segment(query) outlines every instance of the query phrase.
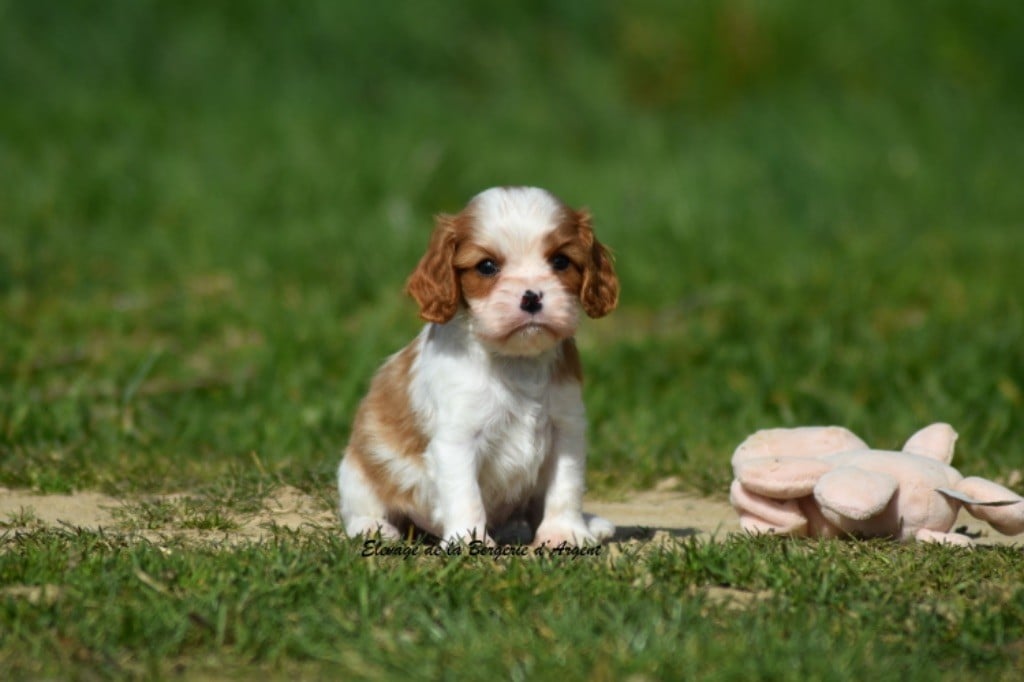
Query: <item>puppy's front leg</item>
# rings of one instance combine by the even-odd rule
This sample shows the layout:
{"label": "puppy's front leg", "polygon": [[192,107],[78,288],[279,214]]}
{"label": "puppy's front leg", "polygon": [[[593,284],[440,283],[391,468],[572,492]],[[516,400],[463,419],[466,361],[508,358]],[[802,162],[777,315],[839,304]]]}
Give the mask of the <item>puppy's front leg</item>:
{"label": "puppy's front leg", "polygon": [[[545,487],[543,491],[544,509],[542,519],[535,532],[534,545],[554,547],[564,542],[576,546],[594,544],[612,537],[615,526],[603,518],[582,514],[582,500],[585,490],[585,468],[586,454],[585,421],[581,408],[556,417],[553,447],[542,473],[541,485]],[[576,397],[569,404],[583,405]]]}
{"label": "puppy's front leg", "polygon": [[554,547],[564,542],[574,546],[596,543],[597,539],[588,527],[581,510],[584,487],[584,463],[583,448],[573,443],[563,443],[561,447],[557,447],[546,466],[548,474],[547,488],[543,495],[544,507],[543,516],[535,534],[534,545]]}
{"label": "puppy's front leg", "polygon": [[438,497],[437,502],[443,534],[443,541],[447,544],[479,540],[493,544],[487,533],[487,516],[478,481],[474,447],[470,441],[434,439],[428,451]]}

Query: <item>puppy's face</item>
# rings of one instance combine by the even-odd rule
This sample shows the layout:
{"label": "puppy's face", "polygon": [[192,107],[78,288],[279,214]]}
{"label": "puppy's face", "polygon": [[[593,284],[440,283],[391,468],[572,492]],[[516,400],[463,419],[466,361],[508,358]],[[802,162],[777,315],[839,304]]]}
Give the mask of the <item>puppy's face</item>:
{"label": "puppy's face", "polygon": [[407,289],[419,304],[422,318],[435,323],[449,322],[462,307],[469,312],[471,328],[482,344],[504,355],[533,356],[543,352],[575,334],[580,307],[591,317],[601,317],[616,307],[619,285],[607,249],[594,238],[588,213],[568,208],[548,192],[533,188],[495,188],[479,194],[460,214],[439,216],[427,251],[408,281]]}

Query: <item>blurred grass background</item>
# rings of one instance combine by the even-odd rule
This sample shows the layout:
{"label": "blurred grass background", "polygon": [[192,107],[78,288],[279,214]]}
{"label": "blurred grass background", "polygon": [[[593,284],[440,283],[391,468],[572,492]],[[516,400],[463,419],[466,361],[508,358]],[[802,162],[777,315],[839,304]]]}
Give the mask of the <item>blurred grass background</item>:
{"label": "blurred grass background", "polygon": [[1024,4],[1017,2],[611,2],[434,3],[77,1],[61,3],[0,0],[0,484],[56,491],[90,487],[115,491],[212,487],[225,497],[269,478],[328,492],[355,406],[380,360],[407,342],[420,323],[400,287],[426,243],[433,213],[457,210],[473,194],[495,184],[536,184],[594,212],[598,235],[616,251],[624,294],[620,311],[581,330],[591,431],[591,485],[605,491],[644,486],[676,474],[685,490],[725,493],[732,448],[756,427],[821,423],[845,424],[877,446],[896,447],[919,426],[946,419],[962,433],[957,463],[968,472],[1003,477],[1022,465],[1024,387],[1024,191]]}

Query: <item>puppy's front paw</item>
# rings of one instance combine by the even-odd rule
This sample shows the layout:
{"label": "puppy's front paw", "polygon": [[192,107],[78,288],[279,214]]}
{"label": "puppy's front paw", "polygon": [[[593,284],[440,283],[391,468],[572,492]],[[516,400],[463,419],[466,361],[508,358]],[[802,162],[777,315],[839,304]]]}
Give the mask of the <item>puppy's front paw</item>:
{"label": "puppy's front paw", "polygon": [[581,514],[575,518],[564,518],[545,520],[539,526],[534,537],[533,546],[538,547],[556,547],[564,544],[576,547],[599,544],[599,539],[591,530]]}
{"label": "puppy's front paw", "polygon": [[616,528],[614,524],[606,519],[592,514],[584,513],[584,519],[588,528],[591,533],[600,543],[611,539],[614,535]]}

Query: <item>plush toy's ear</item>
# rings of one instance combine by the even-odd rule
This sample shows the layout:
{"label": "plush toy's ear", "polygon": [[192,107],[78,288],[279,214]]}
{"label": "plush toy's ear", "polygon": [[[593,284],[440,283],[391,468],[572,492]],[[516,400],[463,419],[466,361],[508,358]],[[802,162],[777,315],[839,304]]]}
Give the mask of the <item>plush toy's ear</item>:
{"label": "plush toy's ear", "polygon": [[952,461],[955,443],[958,437],[957,432],[947,423],[935,423],[916,432],[906,443],[903,448],[903,452],[931,458],[948,465]]}
{"label": "plush toy's ear", "polygon": [[962,493],[976,503],[966,502],[964,507],[972,515],[988,523],[999,532],[1006,535],[1016,535],[1024,532],[1024,499],[1012,491],[992,481],[976,477],[966,477],[955,485],[956,492]]}

